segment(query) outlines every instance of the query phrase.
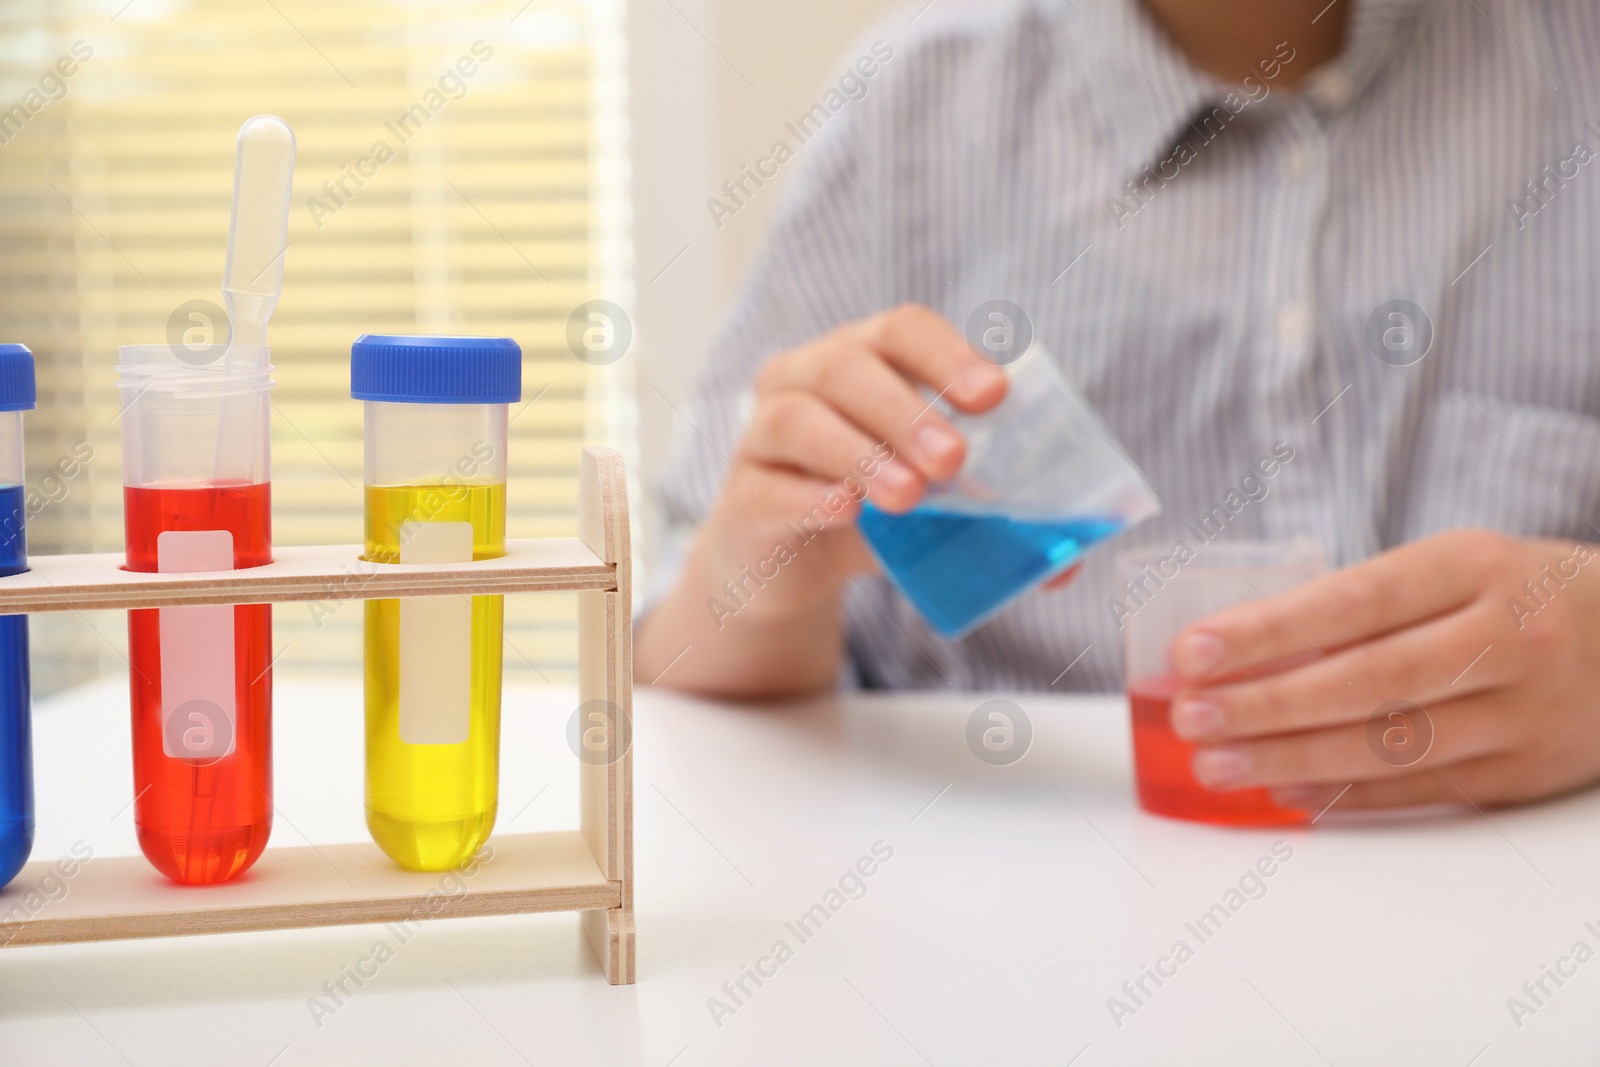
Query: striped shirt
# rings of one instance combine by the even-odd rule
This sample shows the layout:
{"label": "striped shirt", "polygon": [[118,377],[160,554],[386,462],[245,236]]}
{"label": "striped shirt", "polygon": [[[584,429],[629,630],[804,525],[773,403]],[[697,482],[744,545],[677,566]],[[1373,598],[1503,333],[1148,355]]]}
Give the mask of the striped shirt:
{"label": "striped shirt", "polygon": [[[1025,309],[1039,338],[1159,490],[1165,513],[1119,539],[1117,546],[1173,545],[1229,497],[1227,539],[1316,537],[1335,566],[1447,528],[1477,525],[1523,536],[1600,537],[1600,5],[1587,0],[1351,0],[1345,52],[1291,94],[1273,84],[1298,59],[1291,41],[1261,59],[1259,78],[1231,88],[1194,70],[1134,3],[1117,0],[1015,0],[966,6],[939,0],[912,21],[879,31],[893,55],[811,142],[796,147],[796,176],[710,356],[678,455],[660,489],[675,543],[709,510],[736,444],[752,375],[768,356],[892,305],[916,300],[961,325],[979,304],[1001,297]],[[1066,589],[1028,595],[962,641],[942,641],[883,578],[857,578],[846,598],[851,658],[862,685],[903,688],[1110,690],[1122,684],[1111,552],[1100,550]],[[1248,480],[1259,459],[1288,447],[1294,456],[1268,480]]]}

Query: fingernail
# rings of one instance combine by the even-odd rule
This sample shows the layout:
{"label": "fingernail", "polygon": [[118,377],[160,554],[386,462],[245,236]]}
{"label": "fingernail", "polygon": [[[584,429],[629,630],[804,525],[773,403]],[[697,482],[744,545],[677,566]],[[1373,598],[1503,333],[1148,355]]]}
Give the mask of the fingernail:
{"label": "fingernail", "polygon": [[962,445],[961,439],[955,431],[940,425],[929,424],[918,428],[915,438],[918,449],[930,460],[937,463],[951,457]]}
{"label": "fingernail", "polygon": [[997,368],[987,364],[980,364],[967,368],[960,377],[962,392],[969,395],[985,393],[992,388],[997,380],[1003,378],[1003,372]]}
{"label": "fingernail", "polygon": [[1238,750],[1225,748],[1214,748],[1198,751],[1193,760],[1193,771],[1197,780],[1204,786],[1213,789],[1224,788],[1242,780],[1250,771],[1250,762],[1247,756]]}
{"label": "fingernail", "polygon": [[1313,806],[1319,791],[1314,787],[1292,786],[1275,789],[1271,791],[1272,799],[1281,807],[1292,809],[1308,810]]}
{"label": "fingernail", "polygon": [[1203,676],[1222,661],[1225,653],[1225,647],[1222,639],[1214,634],[1202,631],[1188,636],[1180,640],[1173,649],[1174,664],[1180,674],[1190,678]]}
{"label": "fingernail", "polygon": [[1205,700],[1182,700],[1174,706],[1171,715],[1172,728],[1179,737],[1188,740],[1197,740],[1218,732],[1223,724],[1223,712],[1216,704]]}
{"label": "fingernail", "polygon": [[882,482],[886,488],[892,491],[899,491],[909,489],[915,483],[915,475],[904,463],[897,459],[883,464],[878,469],[877,476]]}

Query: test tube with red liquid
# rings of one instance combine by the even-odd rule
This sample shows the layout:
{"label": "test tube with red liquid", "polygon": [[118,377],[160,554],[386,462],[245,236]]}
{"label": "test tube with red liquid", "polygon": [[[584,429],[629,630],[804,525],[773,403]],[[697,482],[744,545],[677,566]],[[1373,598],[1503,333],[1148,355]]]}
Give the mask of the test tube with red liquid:
{"label": "test tube with red liquid", "polygon": [[1320,574],[1324,567],[1322,552],[1312,541],[1304,540],[1285,544],[1261,542],[1212,543],[1178,552],[1172,548],[1146,549],[1120,554],[1116,562],[1119,599],[1131,610],[1122,617],[1138,800],[1145,810],[1168,817],[1235,826],[1295,825],[1306,821],[1309,813],[1279,806],[1265,788],[1211,791],[1199,783],[1191,770],[1196,745],[1181,738],[1172,730],[1170,714],[1174,697],[1193,686],[1175,673],[1168,657],[1172,641],[1189,624],[1240,602],[1275,596]]}
{"label": "test tube with red liquid", "polygon": [[[224,882],[252,866],[265,847],[271,830],[271,606],[261,604],[175,607],[129,611],[129,631],[136,827],[141,850],[154,867],[176,882],[199,885]],[[265,350],[218,345],[208,352],[177,345],[138,345],[119,349],[127,569],[148,572],[213,572],[261,566],[271,561],[269,410],[270,368]]]}

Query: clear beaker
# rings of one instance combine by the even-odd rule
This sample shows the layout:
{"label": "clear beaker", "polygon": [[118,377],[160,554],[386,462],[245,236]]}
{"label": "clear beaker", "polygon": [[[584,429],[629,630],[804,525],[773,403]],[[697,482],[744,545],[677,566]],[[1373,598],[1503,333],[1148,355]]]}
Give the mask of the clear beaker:
{"label": "clear beaker", "polygon": [[[1126,609],[1121,618],[1131,719],[1137,795],[1144,810],[1174,818],[1241,826],[1291,825],[1306,821],[1306,812],[1279,807],[1265,788],[1250,788],[1221,792],[1206,789],[1196,780],[1191,766],[1196,745],[1177,736],[1170,723],[1171,703],[1177,694],[1195,686],[1178,676],[1170,661],[1170,644],[1186,626],[1243,601],[1274,597],[1321,574],[1326,569],[1322,551],[1313,540],[1303,539],[1290,542],[1211,542],[1192,549],[1186,542],[1169,548],[1143,549],[1119,554],[1115,563],[1120,598]],[[1211,685],[1265,675],[1288,665],[1280,662]]]}
{"label": "clear beaker", "polygon": [[1050,355],[1036,344],[1006,368],[1010,387],[1001,405],[981,415],[964,415],[940,403],[940,410],[967,440],[967,458],[955,479],[932,486],[924,499],[910,512],[892,515],[867,502],[858,521],[860,530],[889,578],[942,637],[960,638],[1025,593],[1076,564],[1091,547],[1159,513],[1161,507],[1152,488],[1081,395],[1061,375]]}

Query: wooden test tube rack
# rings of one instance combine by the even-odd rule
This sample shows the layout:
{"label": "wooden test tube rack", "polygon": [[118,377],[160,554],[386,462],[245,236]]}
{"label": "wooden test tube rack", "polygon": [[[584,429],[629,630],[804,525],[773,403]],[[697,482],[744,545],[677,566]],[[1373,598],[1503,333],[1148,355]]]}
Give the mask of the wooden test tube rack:
{"label": "wooden test tube rack", "polygon": [[[579,830],[490,837],[494,858],[477,869],[461,892],[440,896],[441,875],[400,869],[371,842],[335,846],[268,848],[251,870],[233,882],[205,887],[178,886],[156,873],[141,856],[93,858],[75,871],[68,894],[20,921],[0,922],[0,947],[369,923],[414,922],[418,919],[580,910],[583,933],[612,985],[635,981],[631,720],[632,712],[631,566],[627,490],[621,456],[609,448],[585,448],[581,463],[578,508],[579,538],[510,541],[502,558],[461,564],[375,565],[361,562],[359,545],[275,548],[273,564],[247,570],[209,573],[136,573],[123,570],[121,553],[35,557],[29,572],[0,580],[0,615],[72,610],[393,598],[451,593],[483,595],[549,591],[579,592],[579,700],[608,710],[607,759],[580,763],[581,816]],[[0,916],[10,912],[57,866],[52,858],[32,861],[0,895]]]}

